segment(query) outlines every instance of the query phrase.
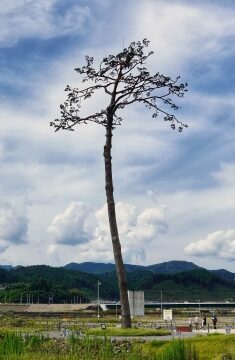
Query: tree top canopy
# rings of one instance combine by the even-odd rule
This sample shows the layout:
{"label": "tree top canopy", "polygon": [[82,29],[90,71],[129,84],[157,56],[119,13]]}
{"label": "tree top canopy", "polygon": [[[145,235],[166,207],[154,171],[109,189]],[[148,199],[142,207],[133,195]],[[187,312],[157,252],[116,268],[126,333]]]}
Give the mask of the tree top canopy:
{"label": "tree top canopy", "polygon": [[[172,112],[180,108],[172,100],[172,96],[183,97],[187,89],[187,83],[179,83],[180,76],[174,79],[157,72],[152,76],[145,66],[146,61],[154,52],[145,52],[150,42],[145,39],[137,42],[132,42],[129,46],[116,55],[110,55],[102,60],[98,69],[95,70],[93,57],[86,56],[86,65],[80,68],[75,68],[76,72],[83,76],[82,83],[89,82],[89,86],[78,88],[71,88],[68,84],[65,90],[67,93],[67,99],[64,103],[60,105],[61,113],[61,119],[56,119],[49,124],[57,131],[61,129],[74,131],[75,125],[85,123],[89,121],[97,123],[106,127],[108,123],[107,114],[112,115],[112,128],[121,124],[122,118],[117,115],[118,110],[136,102],[142,103],[149,109],[153,111],[152,116],[154,119],[162,112],[165,121],[169,121],[172,129],[178,128],[180,132],[188,126],[178,120]],[[84,117],[79,115],[83,101],[89,98],[98,90],[103,90],[110,99],[109,106],[93,114]],[[167,111],[170,107],[171,111]]]}

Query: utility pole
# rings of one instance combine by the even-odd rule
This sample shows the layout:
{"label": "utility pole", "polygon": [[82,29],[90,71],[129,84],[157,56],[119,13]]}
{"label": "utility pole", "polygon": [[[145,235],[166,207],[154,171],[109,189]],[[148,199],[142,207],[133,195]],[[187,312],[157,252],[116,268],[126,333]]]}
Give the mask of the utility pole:
{"label": "utility pole", "polygon": [[162,293],[162,289],[161,291],[161,317],[163,320],[163,304]]}
{"label": "utility pole", "polygon": [[100,298],[99,300],[100,295],[99,292],[99,288],[101,284],[101,283],[98,279],[97,286],[97,316],[99,319],[100,316],[99,307],[100,303],[99,305],[100,302]]}

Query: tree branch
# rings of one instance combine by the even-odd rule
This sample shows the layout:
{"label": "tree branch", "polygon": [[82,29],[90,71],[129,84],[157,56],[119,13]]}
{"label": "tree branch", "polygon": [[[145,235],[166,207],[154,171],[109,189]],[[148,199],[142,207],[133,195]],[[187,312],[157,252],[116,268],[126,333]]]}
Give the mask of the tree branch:
{"label": "tree branch", "polygon": [[[172,100],[169,96],[174,95],[182,98],[186,90],[187,84],[178,84],[179,76],[174,80],[157,72],[152,77],[144,65],[145,62],[152,52],[145,54],[144,51],[150,42],[145,38],[142,42],[132,43],[120,53],[116,55],[110,55],[102,60],[97,72],[93,66],[93,58],[86,55],[86,65],[81,68],[74,69],[84,76],[82,82],[91,81],[96,83],[83,89],[66,87],[65,91],[68,91],[67,100],[61,107],[61,120],[57,119],[50,124],[55,127],[56,132],[60,129],[73,130],[75,125],[92,121],[107,127],[107,113],[112,114],[108,118],[112,120],[112,126],[120,125],[122,119],[116,116],[115,112],[119,109],[136,102],[139,102],[150,108],[155,110],[154,117],[160,112],[165,115],[164,119],[171,122],[171,127],[175,121],[180,124],[180,127],[186,127],[186,125],[177,120],[175,116],[164,110],[159,107],[156,102],[158,100],[175,110],[179,108]],[[98,89],[103,89],[105,94],[111,97],[107,108],[87,117],[80,117],[79,113],[81,106],[81,102],[91,97]]]}

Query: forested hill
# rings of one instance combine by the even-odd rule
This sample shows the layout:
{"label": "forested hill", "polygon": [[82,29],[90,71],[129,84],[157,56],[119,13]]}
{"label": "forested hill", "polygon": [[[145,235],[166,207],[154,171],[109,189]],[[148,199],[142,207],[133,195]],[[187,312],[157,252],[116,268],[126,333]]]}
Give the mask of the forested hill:
{"label": "forested hill", "polygon": [[220,277],[229,281],[235,282],[235,274],[224,269],[219,269],[221,270],[211,270],[211,273],[215,274],[216,276]]}
{"label": "forested hill", "polygon": [[[24,302],[27,294],[31,294],[34,298],[36,302],[39,295],[40,302],[48,303],[49,296],[53,296],[55,303],[77,301],[88,302],[96,298],[97,290],[97,282],[100,278],[96,275],[69,270],[62,268],[58,268],[42,265],[24,267],[20,266],[9,270],[4,269],[0,269],[0,282],[1,286],[0,293],[0,302],[6,301],[18,302],[22,295]],[[103,279],[102,284],[102,293],[105,298],[117,298],[118,294],[117,290],[113,284],[108,282]]]}
{"label": "forested hill", "polygon": [[[8,270],[4,269],[0,269],[0,302],[20,302],[21,296],[24,303],[28,293],[33,300],[48,303],[49,296],[53,296],[54,303],[72,302],[76,301],[88,302],[97,298],[97,282],[101,280],[100,295],[104,300],[118,300],[118,290],[115,272],[108,272],[104,274],[91,274],[78,271],[41,265],[37,266],[19,267]],[[205,269],[197,268],[189,271],[174,273],[158,273],[146,270],[138,270],[127,273],[129,288],[131,290],[145,290],[145,299],[150,300],[160,301],[160,293],[162,292],[164,301],[186,301],[225,300],[231,300],[235,301],[235,285],[234,281],[223,279]]]}
{"label": "forested hill", "polygon": [[[160,294],[163,293],[164,301],[197,301],[200,299],[201,301],[218,300],[224,301],[226,300],[235,301],[235,283],[221,278],[204,269],[198,269],[173,274],[155,273],[148,271],[139,271],[127,273],[128,282],[130,290],[145,290],[145,298],[149,300],[156,300],[160,301]],[[111,273],[105,273],[105,279],[110,283],[114,283],[116,280],[115,272]]]}
{"label": "forested hill", "polygon": [[[212,300],[229,300],[233,299],[235,302],[235,283],[221,278],[207,270],[199,268],[188,271],[171,274],[163,273],[155,273],[149,272],[144,275],[136,272],[128,274],[129,278],[129,282],[134,288],[141,287],[148,295],[149,300],[157,298],[157,293],[160,300],[159,295],[162,291],[165,300],[171,301],[180,300],[197,301],[200,299],[201,301]],[[146,274],[148,277],[146,280]]]}
{"label": "forested hill", "polygon": [[[144,271],[149,271],[154,273],[169,274],[174,274],[193,270],[198,269],[204,269],[191,262],[174,260],[166,262],[146,266],[127,264],[125,264],[125,268],[127,272]],[[109,272],[115,271],[115,265],[111,263],[104,263],[86,262],[81,263],[72,263],[65,265],[66,269],[76,270],[93,274],[103,274]],[[222,279],[235,283],[235,273],[233,273],[223,269],[217,270],[208,270],[210,273],[215,275]]]}
{"label": "forested hill", "polygon": [[[149,271],[161,273],[176,273],[195,269],[199,269],[200,267],[191,262],[183,261],[179,261],[173,260],[175,261],[170,261],[152,265],[146,266],[127,264],[125,264],[125,268],[127,272],[140,271]],[[104,263],[86,262],[81,263],[72,263],[65,265],[65,269],[76,270],[96,274],[100,274],[108,272],[115,271],[115,265],[111,263]]]}
{"label": "forested hill", "polygon": [[163,262],[163,263],[151,265],[147,266],[147,270],[152,271],[158,273],[176,273],[194,270],[195,269],[200,269],[200,267],[191,262],[183,261],[178,261],[174,260],[174,261]]}

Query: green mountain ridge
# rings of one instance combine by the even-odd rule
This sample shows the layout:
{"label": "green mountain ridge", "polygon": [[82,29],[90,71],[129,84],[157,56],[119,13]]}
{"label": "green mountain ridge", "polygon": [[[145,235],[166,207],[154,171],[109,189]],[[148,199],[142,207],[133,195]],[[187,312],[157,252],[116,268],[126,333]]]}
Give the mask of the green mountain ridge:
{"label": "green mountain ridge", "polygon": [[[172,274],[181,272],[190,271],[196,269],[205,269],[193,263],[185,261],[174,260],[170,261],[146,266],[140,265],[124,264],[125,268],[127,272],[140,271],[150,271],[158,273],[163,273]],[[115,265],[111,263],[104,263],[86,262],[81,263],[71,263],[64,266],[64,268],[74,270],[95,274],[103,274],[108,272],[115,271]],[[206,270],[222,279],[230,281],[235,283],[235,274],[227,270],[223,269],[216,270]]]}
{"label": "green mountain ridge", "polygon": [[[115,265],[112,263],[102,263],[88,262],[85,262],[81,263],[70,263],[64,266],[64,268],[71,270],[76,270],[84,272],[86,272],[94,274],[103,274],[109,272],[115,271]],[[140,265],[124,264],[125,268],[127,272],[130,272],[140,270],[144,271],[148,268],[147,267]]]}
{"label": "green mountain ridge", "polygon": [[[139,271],[127,273],[127,277],[130,290],[145,290],[145,298],[152,301],[157,300],[160,302],[160,297],[161,291],[164,295],[164,301],[198,301],[199,299],[202,301],[215,301],[235,300],[235,283],[219,277],[216,275],[205,269],[200,268],[188,271],[175,273],[155,273],[151,271],[139,272]],[[105,273],[106,282],[114,283],[116,279],[115,273]]]}
{"label": "green mountain ridge", "polygon": [[[191,262],[174,260],[170,261],[146,266],[142,265],[124,264],[125,268],[127,272],[140,271],[149,271],[163,273],[174,273],[196,269],[200,267]],[[66,269],[82,271],[95,274],[100,274],[112,271],[115,271],[115,265],[112,263],[104,263],[86,262],[81,263],[71,263],[64,266]]]}
{"label": "green mountain ridge", "polygon": [[[119,300],[116,271],[109,271],[104,273],[96,274],[63,268],[59,268],[42,265],[36,265],[26,267],[20,266],[7,270],[0,267],[0,302],[13,302],[17,303],[21,302],[25,303],[28,295],[30,294],[30,301],[48,303],[49,299],[53,297],[54,303],[88,302],[97,299],[97,283],[101,280],[100,295],[103,300]],[[137,266],[133,272],[133,265],[130,266],[131,271],[127,271],[127,277],[130,290],[144,290],[146,300],[156,301],[160,301],[160,295],[162,292],[164,301],[206,301],[223,301],[228,300],[235,301],[235,283],[226,271],[218,270],[220,276],[217,275],[216,271],[209,271],[199,267],[193,263],[179,262],[175,261],[161,264],[151,265],[150,270]],[[179,270],[186,267],[192,270],[182,271]],[[162,269],[166,272],[156,272],[155,269]],[[223,276],[230,277],[225,279]]]}

